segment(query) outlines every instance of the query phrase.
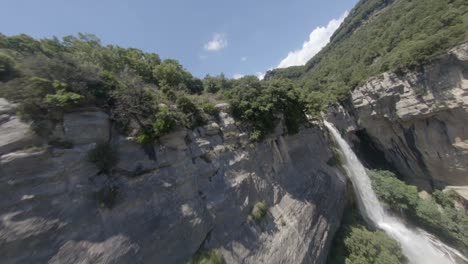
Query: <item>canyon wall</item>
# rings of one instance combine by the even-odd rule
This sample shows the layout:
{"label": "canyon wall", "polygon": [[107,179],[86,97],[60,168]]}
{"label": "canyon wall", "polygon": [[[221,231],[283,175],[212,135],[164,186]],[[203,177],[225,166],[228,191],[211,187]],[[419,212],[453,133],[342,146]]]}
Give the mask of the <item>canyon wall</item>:
{"label": "canyon wall", "polygon": [[357,139],[356,130],[366,135],[366,139],[384,154],[386,160],[391,163],[408,181],[424,189],[443,188],[447,186],[456,186],[461,190],[468,185],[468,44],[464,44],[452,50],[431,63],[403,74],[386,73],[371,79],[364,85],[355,89],[352,93],[350,102],[343,107],[334,107],[330,109],[327,118],[336,124],[349,138]]}
{"label": "canyon wall", "polygon": [[[144,148],[131,139],[116,132],[106,113],[94,110],[66,114],[62,123],[55,125],[54,141],[67,143],[50,145],[30,131],[29,125],[22,122],[14,114],[14,105],[0,100],[0,189],[3,197],[0,202],[0,254],[4,263],[183,263],[198,251],[215,249],[222,253],[225,263],[325,263],[332,238],[339,225],[345,202],[345,180],[336,169],[327,165],[332,156],[326,134],[317,126],[303,128],[299,134],[287,136],[279,129],[262,143],[250,143],[227,112],[227,105],[220,105],[220,118],[194,130],[180,129],[159,139],[158,143]],[[111,173],[104,173],[88,160],[88,152],[101,142],[109,142],[117,151],[118,161]],[[265,200],[269,208],[266,217],[260,221],[248,219],[254,205]],[[103,191],[117,195],[113,208],[106,208],[97,195]]]}

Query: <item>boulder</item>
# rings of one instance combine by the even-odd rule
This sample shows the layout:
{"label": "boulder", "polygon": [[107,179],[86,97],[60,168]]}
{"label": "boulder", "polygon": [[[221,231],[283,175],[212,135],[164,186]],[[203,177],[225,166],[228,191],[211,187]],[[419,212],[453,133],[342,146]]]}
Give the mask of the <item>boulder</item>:
{"label": "boulder", "polygon": [[29,147],[39,145],[41,141],[30,128],[29,124],[23,122],[16,117],[11,117],[4,123],[0,123],[0,155],[4,154]]}
{"label": "boulder", "polygon": [[0,115],[6,114],[10,115],[14,115],[16,111],[17,108],[17,104],[14,104],[9,102],[5,99],[4,98],[0,98]]}

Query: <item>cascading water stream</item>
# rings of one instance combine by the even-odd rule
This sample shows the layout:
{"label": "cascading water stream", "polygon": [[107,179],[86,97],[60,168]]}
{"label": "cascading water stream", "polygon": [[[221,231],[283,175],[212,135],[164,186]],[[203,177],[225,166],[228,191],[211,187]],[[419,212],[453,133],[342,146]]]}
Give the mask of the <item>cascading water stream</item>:
{"label": "cascading water stream", "polygon": [[456,258],[468,261],[461,253],[437,240],[436,238],[424,232],[409,229],[397,218],[386,213],[383,207],[380,203],[373,189],[365,168],[347,143],[330,123],[324,121],[325,126],[329,129],[341,150],[343,158],[343,166],[353,184],[353,187],[357,197],[360,211],[364,218],[370,223],[383,230],[390,236],[399,242],[405,255],[412,264],[454,264]]}

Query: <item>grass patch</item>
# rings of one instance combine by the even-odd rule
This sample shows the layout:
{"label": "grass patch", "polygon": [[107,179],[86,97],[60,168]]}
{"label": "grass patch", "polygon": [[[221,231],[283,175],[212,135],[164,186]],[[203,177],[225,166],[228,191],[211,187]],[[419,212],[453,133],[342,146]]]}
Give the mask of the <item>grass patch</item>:
{"label": "grass patch", "polygon": [[187,261],[187,264],[222,264],[223,262],[222,254],[219,251],[215,250],[211,250],[207,251],[202,251],[198,252]]}
{"label": "grass patch", "polygon": [[254,206],[251,213],[248,218],[250,220],[254,220],[258,222],[262,221],[265,217],[267,215],[268,209],[268,204],[264,201],[260,201],[262,202],[257,202]]}

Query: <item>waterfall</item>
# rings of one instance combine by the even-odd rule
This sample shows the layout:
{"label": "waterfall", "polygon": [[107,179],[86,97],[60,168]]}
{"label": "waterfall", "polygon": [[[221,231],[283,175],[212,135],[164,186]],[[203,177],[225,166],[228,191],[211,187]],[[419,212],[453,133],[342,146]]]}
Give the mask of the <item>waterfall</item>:
{"label": "waterfall", "polygon": [[452,264],[457,263],[455,259],[458,258],[467,261],[462,254],[439,241],[434,237],[422,231],[409,229],[397,218],[387,214],[377,197],[372,187],[371,182],[364,167],[350,147],[337,130],[328,122],[324,121],[325,126],[329,129],[342,152],[343,166],[348,176],[353,184],[353,187],[357,197],[359,210],[365,219],[370,223],[383,230],[391,237],[400,243],[403,252],[410,262],[414,264]]}

